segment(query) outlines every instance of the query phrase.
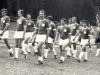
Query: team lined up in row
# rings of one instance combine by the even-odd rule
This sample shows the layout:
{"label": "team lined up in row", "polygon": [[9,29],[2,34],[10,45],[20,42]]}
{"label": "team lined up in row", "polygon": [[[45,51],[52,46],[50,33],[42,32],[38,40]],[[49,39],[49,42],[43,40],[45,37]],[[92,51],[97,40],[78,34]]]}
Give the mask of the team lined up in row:
{"label": "team lined up in row", "polygon": [[[7,46],[9,50],[10,54],[10,56],[14,58],[15,59],[19,58],[18,57],[19,49],[20,51],[21,49],[27,59],[28,53],[32,52],[30,50],[33,44],[34,48],[34,53],[38,55],[38,62],[35,63],[38,65],[44,64],[43,63],[43,57],[46,58],[47,58],[48,52],[49,50],[47,49],[51,49],[54,53],[54,57],[57,58],[57,54],[55,49],[53,47],[57,40],[60,35],[59,45],[60,47],[60,51],[61,57],[59,63],[63,63],[65,59],[65,49],[67,52],[66,51],[67,56],[71,56],[71,52],[72,52],[73,58],[77,59],[76,58],[77,51],[76,46],[77,40],[78,42],[81,38],[81,49],[82,49],[80,53],[78,61],[79,63],[84,54],[84,61],[87,61],[87,52],[86,47],[88,44],[91,49],[90,42],[91,35],[93,34],[93,29],[91,25],[85,20],[82,20],[80,24],[77,23],[77,18],[75,17],[70,18],[68,24],[66,23],[66,19],[64,18],[61,19],[60,26],[57,27],[57,29],[55,25],[52,21],[52,16],[50,16],[46,17],[46,14],[44,10],[40,10],[39,12],[39,16],[38,16],[36,24],[31,20],[31,15],[29,14],[28,13],[26,18],[23,17],[24,11],[22,9],[18,10],[18,14],[19,18],[17,21],[17,29],[15,33],[14,37],[16,41],[16,43],[15,54],[12,49],[8,43],[8,38],[9,33],[8,29],[10,26],[10,19],[7,15],[7,9],[2,9],[1,12],[2,16],[1,21],[1,28],[0,35],[1,39],[4,39],[5,43]],[[97,57],[100,51],[99,46],[100,38],[99,40],[100,32],[100,23],[98,23],[97,32],[97,40],[96,38],[97,45],[97,51],[96,55]],[[42,54],[42,47],[45,43],[45,47],[44,54]]]}

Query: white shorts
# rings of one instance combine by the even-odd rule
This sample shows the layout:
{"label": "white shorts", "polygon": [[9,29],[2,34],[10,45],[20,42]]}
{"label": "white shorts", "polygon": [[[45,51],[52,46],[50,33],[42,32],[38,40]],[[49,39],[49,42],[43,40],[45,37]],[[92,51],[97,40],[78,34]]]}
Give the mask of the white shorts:
{"label": "white shorts", "polygon": [[65,45],[69,43],[69,39],[63,39],[65,40],[61,39],[59,41],[59,45]]}
{"label": "white shorts", "polygon": [[46,40],[46,35],[44,34],[38,35],[40,34],[36,35],[36,42],[45,42]]}
{"label": "white shorts", "polygon": [[53,43],[53,38],[49,37],[48,38],[48,43]]}
{"label": "white shorts", "polygon": [[[9,31],[5,31],[3,35],[1,36],[0,37],[2,39],[8,39],[9,37]],[[0,34],[4,31],[0,30]]]}
{"label": "white shorts", "polygon": [[72,44],[73,42],[78,42],[79,36],[77,36],[75,40],[75,41],[72,40],[76,37],[74,36],[71,36],[71,40]]}
{"label": "white shorts", "polygon": [[25,38],[30,38],[31,37],[33,32],[26,32],[25,34]]}
{"label": "white shorts", "polygon": [[81,39],[81,45],[87,45],[88,43],[88,39]]}
{"label": "white shorts", "polygon": [[23,37],[24,31],[16,31],[14,37],[16,39],[22,39]]}

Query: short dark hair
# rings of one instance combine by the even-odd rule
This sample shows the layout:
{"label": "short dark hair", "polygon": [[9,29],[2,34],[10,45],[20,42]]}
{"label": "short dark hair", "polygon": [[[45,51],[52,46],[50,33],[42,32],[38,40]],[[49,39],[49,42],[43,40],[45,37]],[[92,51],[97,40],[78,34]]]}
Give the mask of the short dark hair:
{"label": "short dark hair", "polygon": [[66,21],[66,19],[64,18],[60,19],[63,20],[65,23]]}
{"label": "short dark hair", "polygon": [[77,22],[77,18],[75,16],[71,18],[73,19],[74,18]]}
{"label": "short dark hair", "polygon": [[72,18],[67,19],[70,20],[72,20]]}
{"label": "short dark hair", "polygon": [[7,14],[8,12],[8,10],[4,8],[0,10],[2,11],[0,12],[5,11]]}
{"label": "short dark hair", "polygon": [[83,20],[82,23],[85,22],[87,24],[88,24],[87,20]]}
{"label": "short dark hair", "polygon": [[39,13],[41,12],[42,13],[46,14],[44,10],[40,10]]}
{"label": "short dark hair", "polygon": [[50,20],[52,20],[53,17],[52,16],[48,16],[46,17]]}
{"label": "short dark hair", "polygon": [[31,16],[31,14],[27,14],[26,17],[29,15]]}
{"label": "short dark hair", "polygon": [[24,10],[20,9],[17,11],[21,11],[22,16],[24,14]]}

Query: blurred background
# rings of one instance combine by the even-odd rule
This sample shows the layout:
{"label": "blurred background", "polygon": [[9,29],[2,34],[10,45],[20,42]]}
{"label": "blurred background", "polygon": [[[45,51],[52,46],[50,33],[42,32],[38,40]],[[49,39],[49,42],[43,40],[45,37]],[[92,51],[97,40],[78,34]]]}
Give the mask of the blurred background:
{"label": "blurred background", "polygon": [[31,14],[33,19],[36,19],[38,15],[39,10],[43,9],[44,10],[45,10],[47,15],[51,15],[53,16],[53,20],[55,21],[59,21],[61,18],[65,18],[67,19],[72,17],[75,16],[78,18],[78,23],[81,20],[85,19],[89,21],[92,25],[97,25],[95,24],[96,22],[96,17],[95,17],[97,13],[99,13],[100,4],[100,0],[0,0],[0,9],[5,8],[7,8],[9,12],[8,15],[11,16],[11,20],[13,18],[14,20],[14,17],[17,17],[17,10],[19,9],[23,9],[25,12],[24,16],[25,15],[28,13]]}

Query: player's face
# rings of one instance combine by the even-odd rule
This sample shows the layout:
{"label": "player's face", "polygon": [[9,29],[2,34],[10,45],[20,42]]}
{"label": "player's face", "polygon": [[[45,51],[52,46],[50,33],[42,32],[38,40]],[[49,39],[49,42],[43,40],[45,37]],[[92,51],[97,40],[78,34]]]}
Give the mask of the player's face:
{"label": "player's face", "polygon": [[80,21],[80,25],[82,25],[82,21]]}
{"label": "player's face", "polygon": [[3,10],[1,13],[2,16],[5,16],[6,14],[5,10],[4,12]]}
{"label": "player's face", "polygon": [[43,15],[45,14],[40,12],[39,15],[40,19],[43,19],[45,15]]}
{"label": "player's face", "polygon": [[85,22],[83,22],[83,26],[86,27],[87,25],[87,23]]}
{"label": "player's face", "polygon": [[100,23],[98,23],[99,28],[100,27]]}
{"label": "player's face", "polygon": [[21,11],[18,11],[18,15],[19,17],[23,15],[22,14]]}
{"label": "player's face", "polygon": [[72,18],[72,22],[75,23],[76,21],[76,19]]}
{"label": "player's face", "polygon": [[72,20],[68,20],[69,24],[73,23],[72,22]]}
{"label": "player's face", "polygon": [[64,25],[65,23],[65,21],[63,20],[61,20],[61,25]]}
{"label": "player's face", "polygon": [[31,15],[27,15],[26,19],[29,20],[31,19]]}
{"label": "player's face", "polygon": [[89,27],[92,25],[88,24]]}

